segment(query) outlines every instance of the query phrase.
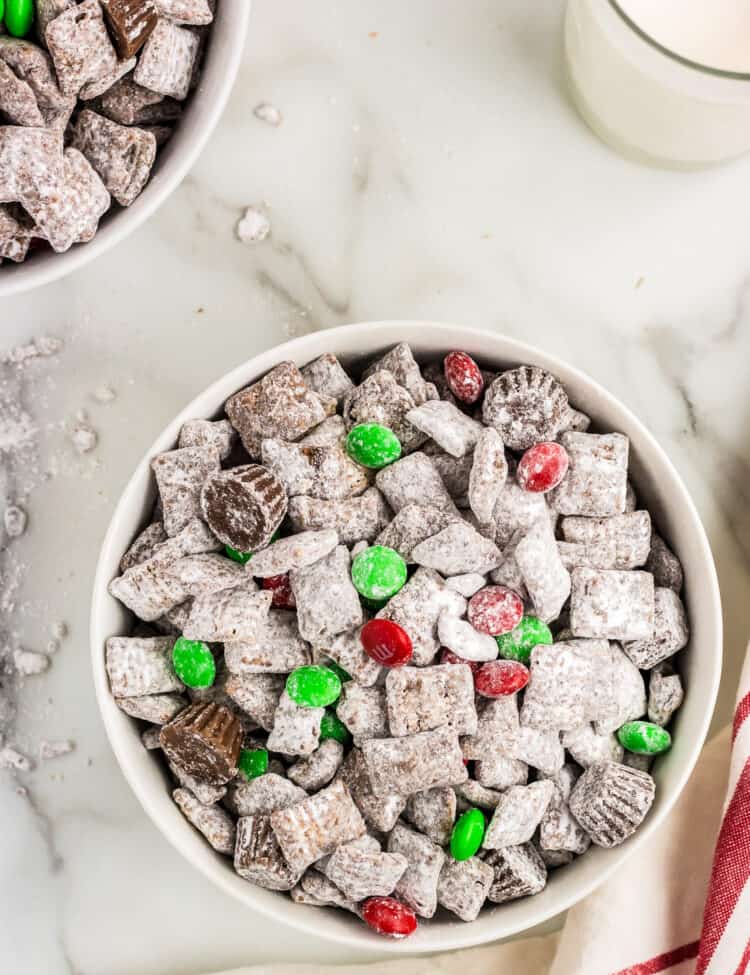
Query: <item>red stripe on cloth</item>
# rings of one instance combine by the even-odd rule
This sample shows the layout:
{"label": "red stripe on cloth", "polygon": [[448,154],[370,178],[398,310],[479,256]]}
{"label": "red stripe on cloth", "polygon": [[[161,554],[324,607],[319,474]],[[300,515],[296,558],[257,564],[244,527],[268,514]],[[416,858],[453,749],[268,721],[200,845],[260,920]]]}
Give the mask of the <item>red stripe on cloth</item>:
{"label": "red stripe on cloth", "polygon": [[705,910],[695,975],[703,975],[707,968],[736,905],[738,899],[750,876],[750,757],[744,765],[722,823],[715,851]]}
{"label": "red stripe on cloth", "polygon": [[657,975],[686,960],[696,957],[699,949],[699,942],[695,941],[657,956],[647,961],[639,963],[617,972],[612,975]]}
{"label": "red stripe on cloth", "polygon": [[745,975],[748,965],[750,962],[750,940],[748,940],[740,963],[735,971],[734,975]]}
{"label": "red stripe on cloth", "polygon": [[739,702],[735,710],[733,721],[732,737],[733,744],[744,721],[750,716],[750,692],[748,692]]}

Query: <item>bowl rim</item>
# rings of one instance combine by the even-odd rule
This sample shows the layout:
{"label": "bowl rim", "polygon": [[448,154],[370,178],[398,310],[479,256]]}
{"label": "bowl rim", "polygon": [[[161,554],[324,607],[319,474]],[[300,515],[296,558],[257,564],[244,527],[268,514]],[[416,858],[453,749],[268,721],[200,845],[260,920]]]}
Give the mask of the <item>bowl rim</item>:
{"label": "bowl rim", "polygon": [[[177,851],[214,884],[257,912],[305,933],[362,951],[409,955],[471,947],[523,933],[571,908],[604,883],[664,822],[683,791],[703,748],[716,702],[722,667],[722,612],[718,579],[708,538],[692,498],[665,450],[630,408],[585,373],[565,361],[534,346],[494,331],[443,322],[404,319],[363,322],[317,331],[266,349],[219,377],[200,392],[165,427],[139,461],[118,500],[100,550],[94,582],[90,618],[90,645],[96,698],[105,729],[121,771],[147,815]],[[181,424],[196,416],[206,416],[205,409],[196,413],[196,405],[213,398],[218,408],[231,393],[258,378],[285,359],[304,361],[306,346],[317,347],[323,334],[328,337],[335,355],[338,337],[375,333],[358,354],[362,358],[389,344],[408,339],[408,332],[416,328],[441,338],[442,349],[460,348],[461,335],[498,347],[487,349],[486,356],[538,364],[552,372],[561,371],[600,400],[604,410],[622,413],[648,448],[658,456],[690,520],[689,532],[695,537],[707,575],[701,582],[711,609],[709,628],[711,646],[710,683],[700,688],[703,705],[701,719],[670,794],[626,843],[609,851],[593,877],[579,879],[576,890],[558,896],[552,907],[536,907],[533,918],[523,923],[503,922],[502,910],[495,913],[490,931],[471,933],[474,923],[457,922],[425,939],[397,941],[367,935],[367,929],[356,925],[336,927],[322,923],[319,913],[289,902],[298,912],[278,912],[274,906],[279,897],[265,901],[251,883],[239,888],[236,875],[207,857],[197,861],[188,841],[195,832],[187,822],[178,835],[167,828],[152,800],[152,789],[140,781],[134,756],[143,752],[139,741],[134,749],[114,725],[125,717],[112,698],[105,669],[103,648],[107,633],[100,620],[107,602],[114,599],[107,592],[113,558],[118,561],[123,551],[112,551],[116,532],[138,492],[139,482],[149,474],[151,457],[175,446]],[[534,898],[515,903],[533,903]]]}
{"label": "bowl rim", "polygon": [[[252,0],[222,0],[218,7],[216,21],[222,24],[231,15],[237,28],[223,34],[226,39],[219,58],[206,57],[200,83],[189,99],[189,106],[200,100],[204,114],[200,127],[185,135],[177,151],[156,169],[143,191],[130,207],[122,208],[111,217],[89,242],[74,245],[65,253],[45,255],[43,260],[7,266],[4,272],[0,267],[0,298],[21,294],[39,288],[68,276],[108,251],[126,238],[150,218],[172,194],[194,165],[220,119],[239,72],[248,30]],[[211,74],[211,102],[204,92],[205,74]],[[186,119],[177,124],[179,129]]]}

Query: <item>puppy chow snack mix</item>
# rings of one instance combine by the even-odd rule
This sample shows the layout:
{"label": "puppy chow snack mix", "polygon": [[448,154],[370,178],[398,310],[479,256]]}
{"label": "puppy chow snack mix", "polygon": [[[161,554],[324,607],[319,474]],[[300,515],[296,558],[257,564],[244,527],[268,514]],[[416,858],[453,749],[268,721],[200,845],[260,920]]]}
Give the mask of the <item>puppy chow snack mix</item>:
{"label": "puppy chow snack mix", "polygon": [[[672,743],[671,722],[685,695],[679,667],[690,637],[681,565],[629,482],[629,439],[617,431],[602,430],[573,408],[559,380],[532,364],[490,374],[460,349],[423,364],[404,342],[361,367],[327,353],[302,366],[284,361],[228,398],[224,415],[187,420],[174,447],[151,461],[159,504],[124,554],[110,590],[135,619],[103,649],[114,700],[142,729],[142,741],[172,778],[171,794],[188,822],[240,877],[303,905],[343,910],[381,936],[405,937],[435,916],[470,922],[485,911],[544,890],[548,870],[561,870],[591,847],[625,843],[648,814],[658,786],[650,771]],[[139,66],[76,113],[77,149],[65,149],[50,123],[0,127],[0,183],[11,201],[0,209],[0,251],[16,260],[30,241],[31,210],[55,238],[91,233],[102,192],[125,194],[139,177],[139,127],[172,116],[187,81],[192,46],[182,35],[205,27],[211,8],[202,0],[108,0],[85,27],[92,63],[69,67],[65,89],[98,82],[131,51]],[[0,37],[0,62],[29,84],[40,113],[59,118],[66,99],[41,48],[10,49]],[[71,164],[79,169],[69,193],[52,209],[39,204],[38,187],[54,187]],[[58,61],[75,45],[61,21],[51,33]],[[14,82],[15,112],[32,111],[27,92]],[[51,25],[72,8],[64,1],[45,6]]]}

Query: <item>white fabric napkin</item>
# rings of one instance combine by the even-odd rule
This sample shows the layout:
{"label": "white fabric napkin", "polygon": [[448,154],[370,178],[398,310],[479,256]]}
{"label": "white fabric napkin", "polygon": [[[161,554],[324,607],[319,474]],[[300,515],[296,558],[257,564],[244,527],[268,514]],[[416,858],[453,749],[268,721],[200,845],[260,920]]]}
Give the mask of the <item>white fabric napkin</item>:
{"label": "white fabric napkin", "polygon": [[236,969],[221,975],[460,975],[702,975],[744,975],[750,967],[750,650],[741,680],[733,726],[723,730],[704,749],[692,777],[667,821],[605,884],[569,912],[562,932],[425,958],[408,958],[365,965],[328,966],[312,965],[265,965]]}

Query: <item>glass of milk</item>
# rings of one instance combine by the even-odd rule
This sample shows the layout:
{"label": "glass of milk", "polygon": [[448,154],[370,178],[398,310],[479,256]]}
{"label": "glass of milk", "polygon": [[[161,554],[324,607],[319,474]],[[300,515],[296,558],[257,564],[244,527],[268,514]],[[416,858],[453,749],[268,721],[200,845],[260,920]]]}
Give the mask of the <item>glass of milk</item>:
{"label": "glass of milk", "polygon": [[750,0],[569,0],[565,20],[566,65],[571,89],[577,107],[592,129],[606,142],[625,155],[653,164],[687,168],[715,164],[750,151]]}

